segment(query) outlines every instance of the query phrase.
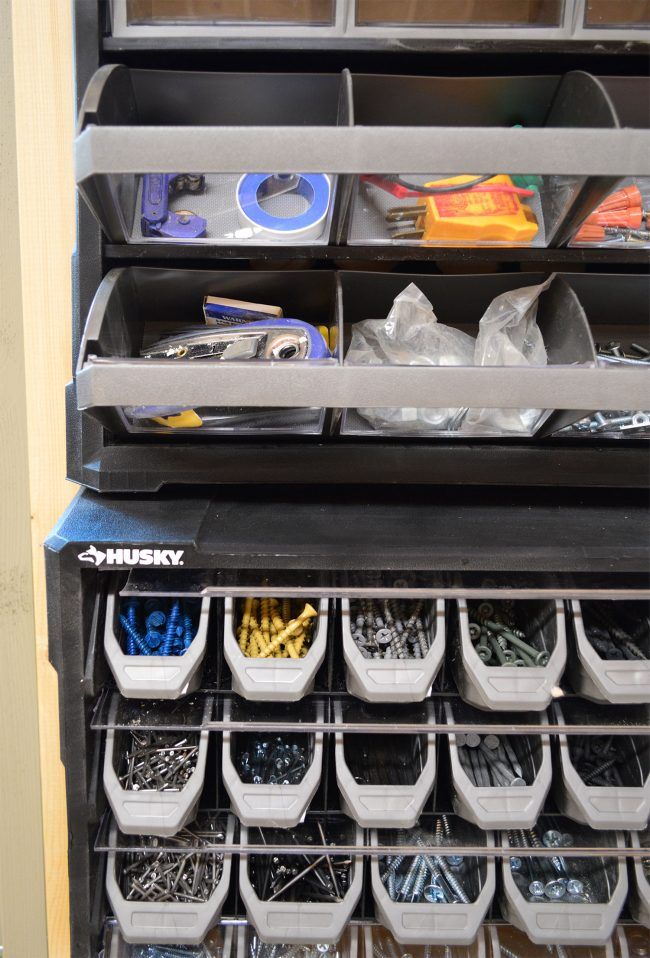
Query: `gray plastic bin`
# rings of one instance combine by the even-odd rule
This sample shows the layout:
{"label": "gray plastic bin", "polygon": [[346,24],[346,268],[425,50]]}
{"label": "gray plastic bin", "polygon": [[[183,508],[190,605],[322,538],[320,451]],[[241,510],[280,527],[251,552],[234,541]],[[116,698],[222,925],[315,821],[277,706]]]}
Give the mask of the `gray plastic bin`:
{"label": "gray plastic bin", "polygon": [[622,933],[617,929],[611,939],[601,946],[573,946],[568,954],[555,949],[551,946],[541,945],[536,945],[519,929],[509,925],[501,926],[492,925],[488,931],[490,946],[491,958],[510,958],[514,953],[524,958],[628,958],[627,949]]}
{"label": "gray plastic bin", "polygon": [[[336,279],[333,272],[315,271],[198,270],[127,267],[110,270],[99,285],[86,317],[75,373],[77,409],[86,411],[113,434],[155,434],[172,438],[180,435],[195,439],[203,436],[321,434],[325,415],[323,406],[281,407],[255,406],[255,374],[268,360],[237,361],[235,374],[245,394],[229,399],[223,377],[232,374],[232,362],[177,358],[172,360],[142,358],[140,353],[157,341],[173,333],[204,325],[203,302],[208,295],[281,307],[285,317],[301,319],[313,327],[325,326],[334,336],[338,319],[336,309]],[[282,370],[288,385],[293,371],[307,363],[310,375],[316,367],[338,364],[336,358],[285,363]],[[182,425],[165,414],[173,409],[198,410],[202,425]]]}
{"label": "gray plastic bin", "polygon": [[[237,958],[359,958],[359,940],[361,932],[355,927],[349,927],[340,941],[333,945],[328,945],[324,942],[314,942],[304,946],[295,953],[295,945],[289,944],[278,945],[264,943],[254,929],[240,927],[238,931],[237,940]],[[325,951],[326,946],[329,950]]]}
{"label": "gray plastic bin", "polygon": [[[550,738],[545,735],[532,735],[527,737],[530,747],[529,770],[535,772],[532,785],[507,787],[474,785],[460,761],[456,733],[450,732],[448,736],[452,777],[452,804],[456,814],[484,829],[517,828],[531,828],[542,809],[551,785],[552,775],[552,764]],[[447,726],[454,728],[454,710],[450,702],[444,702]],[[515,747],[523,736],[512,736],[511,742]],[[546,715],[539,715],[539,721],[544,725],[549,724]],[[507,724],[506,716],[503,724]]]}
{"label": "gray plastic bin", "polygon": [[[482,929],[471,944],[463,946],[459,945],[451,946],[443,944],[437,945],[409,946],[408,953],[412,958],[486,958],[486,949],[485,934]],[[385,929],[380,926],[371,926],[367,925],[364,929],[364,958],[406,958],[405,951],[397,940]]]}
{"label": "gray plastic bin", "polygon": [[[196,736],[199,748],[195,769],[186,785],[180,791],[138,790],[127,790],[120,783],[115,765],[121,742],[127,733],[109,727],[106,733],[106,742],[103,771],[103,787],[120,831],[125,834],[142,834],[162,836],[173,836],[193,818],[202,793],[205,775],[209,736],[209,732],[205,729]],[[111,708],[112,715],[108,719],[114,721],[117,704],[116,699]]]}
{"label": "gray plastic bin", "polygon": [[[240,855],[239,876],[239,889],[248,917],[262,940],[271,944],[309,944],[317,941],[326,944],[335,944],[342,936],[361,895],[363,887],[363,855],[355,855],[352,865],[352,877],[348,891],[340,902],[294,902],[264,901],[258,897],[249,878],[248,869],[249,853]],[[248,828],[241,827],[241,843],[243,848],[248,840]],[[363,846],[363,834],[361,828],[356,828],[356,845]],[[262,846],[259,854],[263,854]]]}
{"label": "gray plastic bin", "polygon": [[[605,877],[609,899],[606,903],[578,902],[574,903],[546,901],[541,903],[529,902],[519,890],[515,882],[510,868],[509,857],[504,856],[502,863],[503,890],[501,900],[501,911],[504,919],[523,931],[536,944],[553,944],[604,945],[611,936],[627,899],[628,883],[625,859],[610,859],[605,868]],[[602,862],[606,858],[610,837],[603,839],[603,859],[595,859]],[[616,833],[616,845],[619,849],[625,847],[623,835]],[[503,833],[502,838],[504,849],[509,847],[507,835]],[[590,845],[596,842],[596,835],[592,833],[589,840]],[[525,858],[525,850],[520,851]],[[593,857],[587,860],[593,862]]]}
{"label": "gray plastic bin", "polygon": [[[630,888],[630,896],[629,903],[630,911],[634,919],[650,930],[650,881],[644,873],[641,859],[635,858],[630,860],[633,877]],[[646,831],[642,834],[631,833],[632,846],[636,848],[645,847],[649,850],[647,857],[650,861],[650,832]]]}
{"label": "gray plastic bin", "polygon": [[566,640],[564,607],[561,601],[541,602],[525,601],[531,617],[540,617],[544,622],[536,631],[534,638],[550,653],[548,664],[543,667],[488,666],[480,659],[472,643],[469,632],[468,608],[465,600],[461,599],[458,603],[460,640],[452,659],[455,677],[461,697],[471,704],[483,709],[519,711],[541,711],[547,708],[551,702],[554,690],[559,684],[566,662]]}
{"label": "gray plastic bin", "polygon": [[329,603],[327,599],[309,600],[319,614],[308,653],[302,659],[246,658],[240,650],[236,637],[235,600],[229,597],[225,601],[224,651],[226,661],[231,671],[233,691],[244,698],[253,701],[297,701],[312,691],[317,672],[325,657],[327,641]]}
{"label": "gray plastic bin", "polygon": [[181,656],[128,655],[123,651],[119,639],[121,628],[119,621],[119,596],[116,590],[107,594],[104,636],[104,652],[121,695],[127,698],[144,698],[175,699],[194,691],[200,686],[202,666],[206,651],[208,626],[210,611],[210,598],[202,598],[201,603],[198,629],[190,646]]}
{"label": "gray plastic bin", "polygon": [[[294,827],[302,820],[312,799],[318,788],[321,778],[323,751],[323,732],[308,733],[311,744],[311,758],[309,766],[301,782],[295,785],[269,784],[249,784],[242,781],[233,761],[232,755],[233,737],[239,734],[226,729],[223,733],[222,774],[224,784],[231,801],[233,810],[242,824],[248,826]],[[224,701],[224,721],[230,720],[231,706],[229,701]],[[324,713],[322,702],[317,708],[317,721],[323,722]],[[295,731],[301,731],[298,722]]]}
{"label": "gray plastic bin", "polygon": [[[211,930],[203,943],[204,948],[210,948],[201,958],[206,958],[213,954],[219,958],[239,958],[236,943],[236,929],[232,926],[217,926]],[[119,927],[115,921],[108,921],[106,925],[104,940],[104,953],[103,958],[137,958],[142,958],[142,951],[141,946],[133,946],[126,942],[120,932]]]}
{"label": "gray plastic bin", "polygon": [[346,683],[349,692],[362,700],[370,702],[419,702],[425,699],[440,668],[444,656],[445,642],[445,600],[439,599],[431,603],[427,611],[425,623],[429,640],[429,652],[421,659],[365,659],[352,638],[350,623],[350,601],[344,598],[341,603],[342,615],[343,649],[346,667]]}
{"label": "gray plastic bin", "polygon": [[[371,883],[377,920],[389,930],[396,940],[404,944],[425,945],[445,944],[452,945],[470,945],[475,939],[495,895],[495,859],[489,855],[489,850],[495,846],[492,833],[485,833],[486,856],[482,863],[483,872],[481,890],[476,900],[467,904],[459,903],[413,903],[393,901],[381,880],[378,857],[374,854],[371,859]],[[453,846],[446,846],[440,853],[453,854]],[[377,833],[373,831],[371,841],[374,846],[378,844]],[[434,853],[438,850],[433,848],[429,853]]]}
{"label": "gray plastic bin", "polygon": [[[621,771],[632,781],[638,781],[638,785],[608,786],[590,785],[584,782],[572,760],[569,739],[566,734],[557,735],[557,749],[559,760],[559,773],[554,778],[553,789],[555,801],[560,812],[577,821],[596,829],[641,829],[646,826],[650,817],[650,744],[644,736],[617,737],[616,743],[618,747],[628,746],[634,757]],[[558,724],[565,720],[559,703],[554,703]]]}
{"label": "gray plastic bin", "polygon": [[[249,189],[240,192],[240,178],[247,173],[245,148],[240,149],[241,168],[219,170],[219,144],[224,128],[238,127],[244,137],[250,128],[266,127],[259,138],[261,152],[274,127],[314,127],[326,129],[349,125],[351,113],[351,83],[347,70],[340,74],[247,73],[136,69],[120,64],[102,65],[89,80],[80,108],[75,145],[75,170],[78,189],[112,243],[189,243],[202,245],[207,253],[220,245],[328,244],[337,202],[337,177],[303,181],[302,188],[266,196],[262,182],[247,200]],[[150,204],[143,203],[144,174],[160,175],[174,171],[204,176],[197,191],[191,184],[181,193],[156,179],[150,183]],[[166,209],[179,216],[188,211],[203,221],[190,220],[185,230]],[[277,222],[281,218],[295,220],[289,230]],[[261,203],[272,218],[260,216]]]}
{"label": "gray plastic bin", "polygon": [[[434,786],[437,766],[436,755],[436,735],[432,733],[424,735],[397,736],[394,748],[400,748],[407,739],[413,742],[419,737],[423,754],[421,771],[414,784],[374,785],[357,783],[346,761],[345,752],[345,735],[341,732],[335,732],[335,762],[337,783],[341,796],[341,809],[363,827],[382,828],[386,827],[409,828],[415,825]],[[335,711],[337,723],[342,720],[340,703],[335,702]],[[428,703],[429,717],[433,720],[433,707]],[[354,743],[358,737],[358,732],[349,736]]]}
{"label": "gray plastic bin", "polygon": [[[117,851],[110,851],[107,857],[106,880],[106,892],[123,937],[130,943],[160,943],[199,944],[216,922],[229,890],[232,855],[224,853],[222,873],[218,884],[208,901],[201,903],[128,901],[124,898],[116,876]],[[229,816],[225,843],[232,844],[234,835],[234,818]],[[111,845],[115,844],[116,834],[113,830]]]}
{"label": "gray plastic bin", "polygon": [[[589,604],[573,600],[571,604],[573,627],[573,641],[570,645],[571,681],[575,691],[582,696],[597,702],[609,702],[615,704],[650,704],[650,658],[644,660],[619,660],[609,661],[600,657],[587,638],[583,620],[583,606],[587,608]],[[645,605],[645,616],[649,612],[647,603],[625,603],[621,606],[638,607],[641,615],[641,610]]]}

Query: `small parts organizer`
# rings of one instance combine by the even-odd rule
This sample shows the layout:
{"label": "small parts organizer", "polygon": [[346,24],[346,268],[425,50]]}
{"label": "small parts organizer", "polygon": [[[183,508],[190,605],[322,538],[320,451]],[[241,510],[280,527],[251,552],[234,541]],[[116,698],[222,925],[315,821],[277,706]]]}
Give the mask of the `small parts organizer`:
{"label": "small parts organizer", "polygon": [[[420,577],[406,577],[384,598],[367,599],[358,585],[349,599],[328,599],[307,584],[298,595],[229,595],[216,574],[200,571],[101,575],[92,625],[93,673],[108,679],[94,707],[92,726],[105,743],[101,787],[109,806],[99,823],[94,849],[107,853],[104,881],[110,912],[103,938],[116,954],[140,956],[139,947],[192,955],[327,955],[387,955],[446,947],[453,956],[488,955],[496,946],[508,958],[507,929],[530,944],[612,955],[646,919],[647,872],[641,850],[650,842],[650,762],[647,731],[648,683],[638,683],[633,705],[603,705],[580,694],[582,674],[566,667],[582,641],[596,649],[602,672],[611,660],[600,631],[605,629],[639,672],[650,667],[649,601],[522,599],[473,592],[471,598],[412,597]],[[201,643],[200,678],[187,693],[187,674],[173,686],[151,686],[152,676],[164,680],[169,661],[181,662]],[[124,695],[112,656],[115,646],[133,673],[129,696]],[[639,924],[624,925],[628,900]]]}
{"label": "small parts organizer", "polygon": [[78,240],[74,261],[73,376],[66,390],[68,477],[85,486],[46,543],[50,657],[57,671],[68,812],[71,958],[648,958],[650,930],[650,551],[647,534],[650,191],[649,4],[640,0],[75,0]]}

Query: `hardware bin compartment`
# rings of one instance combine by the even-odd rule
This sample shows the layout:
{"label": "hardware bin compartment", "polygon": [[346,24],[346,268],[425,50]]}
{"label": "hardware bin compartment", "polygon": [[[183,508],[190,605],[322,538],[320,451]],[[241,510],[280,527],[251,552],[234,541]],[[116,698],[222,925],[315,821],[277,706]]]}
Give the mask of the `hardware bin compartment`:
{"label": "hardware bin compartment", "polygon": [[[336,74],[220,73],[136,69],[114,64],[100,67],[89,82],[80,110],[75,147],[77,187],[111,241],[162,244],[179,241],[205,245],[297,245],[329,242],[337,197],[337,178],[318,173],[293,175],[301,180],[272,181],[272,190],[262,176],[249,179],[245,170],[223,174],[208,168],[195,170],[199,157],[218,157],[221,127],[268,127],[271,139],[274,127],[334,127],[348,124],[351,112],[348,73]],[[141,153],[160,157],[160,172],[137,167]],[[174,174],[185,179],[169,180]]]}
{"label": "hardware bin compartment", "polygon": [[[104,639],[104,652],[121,695],[127,698],[146,698],[175,699],[196,690],[200,685],[203,661],[206,653],[207,639],[211,610],[210,598],[185,600],[196,606],[198,625],[193,641],[182,655],[128,655],[123,649],[125,638],[119,619],[122,601],[117,590],[112,590],[107,593]],[[214,609],[219,611],[220,603],[215,603]]]}
{"label": "hardware bin compartment", "polygon": [[[571,682],[576,693],[593,701],[617,704],[650,704],[650,630],[635,641],[646,656],[646,660],[608,660],[600,656],[587,637],[586,628],[595,623],[594,612],[601,603],[597,601],[583,601],[571,600],[572,638],[569,644],[569,658]],[[615,613],[618,609],[623,617],[641,622],[650,615],[650,604],[646,601],[612,601],[606,605]]]}
{"label": "hardware bin compartment", "polygon": [[[625,848],[625,838],[619,833],[588,832],[582,839],[582,843],[591,846],[603,845],[603,858],[568,858],[569,867],[575,862],[574,877],[578,877],[578,869],[599,862],[602,873],[599,877],[604,884],[604,892],[608,896],[606,902],[568,902],[547,900],[539,903],[526,900],[514,880],[508,857],[503,856],[502,869],[503,887],[501,901],[501,914],[504,919],[524,932],[535,944],[604,945],[613,933],[620,914],[626,901],[628,882],[625,858],[606,858],[608,848]],[[502,833],[503,848],[509,847],[519,855],[525,858],[525,848],[511,848],[507,835]]]}
{"label": "hardware bin compartment", "polygon": [[[205,434],[321,434],[326,410],[316,407],[291,408],[290,361],[283,361],[287,374],[287,408],[266,409],[254,406],[255,393],[254,382],[256,364],[274,362],[266,359],[255,360],[252,366],[240,360],[242,382],[250,383],[251,407],[225,405],[220,384],[221,360],[193,359],[144,359],[139,352],[170,332],[204,326],[203,301],[207,294],[280,306],[286,317],[295,317],[315,327],[324,326],[333,334],[337,326],[334,274],[322,271],[279,272],[171,270],[135,267],[111,270],[99,286],[86,321],[76,374],[77,407],[90,413],[113,433],[157,433],[171,438],[177,435],[199,437]],[[147,407],[192,410],[198,407],[219,414],[198,427],[171,426],[155,422],[156,410]],[[295,360],[316,365],[336,363],[336,358]]]}
{"label": "hardware bin compartment", "polygon": [[[574,820],[595,829],[637,830],[645,828],[650,817],[650,740],[643,736],[617,736],[615,742],[616,751],[622,756],[621,762],[616,764],[623,784],[602,786],[585,782],[576,765],[581,756],[576,750],[580,745],[575,741],[578,737],[561,734],[556,737],[556,746],[559,759],[559,767],[553,781],[553,794],[559,811]],[[564,718],[560,704],[556,702],[554,706],[558,724],[563,724]],[[599,761],[595,754],[591,763],[592,768],[602,764],[609,765],[604,757]],[[584,741],[591,742],[591,736],[585,736]]]}
{"label": "hardware bin compartment", "polygon": [[[272,944],[310,944],[316,941],[325,944],[335,944],[340,940],[353,913],[363,889],[363,855],[353,855],[351,867],[351,879],[347,890],[339,902],[287,902],[262,900],[254,889],[249,871],[250,859],[263,853],[263,845],[258,853],[250,850],[240,855],[239,874],[239,891],[249,919],[263,941]],[[355,838],[348,837],[346,843],[363,846],[363,831],[356,826]],[[244,848],[248,841],[248,828],[241,826],[241,844]]]}
{"label": "hardware bin compartment", "polygon": [[[387,317],[397,296],[414,283],[431,303],[438,321],[473,337],[477,334],[481,317],[495,298],[510,291],[541,284],[547,279],[547,275],[531,273],[451,276],[412,274],[382,274],[344,271],[340,276],[343,336],[342,362],[346,363],[354,324],[364,320]],[[582,307],[579,294],[573,287],[573,274],[556,274],[549,288],[539,298],[537,320],[548,352],[549,366],[576,364],[596,365],[596,353],[588,319]],[[489,435],[493,437],[508,436],[506,431],[492,429],[489,433],[466,431],[457,427],[453,430],[438,425],[410,427],[408,421],[392,423],[376,428],[354,407],[342,411],[341,432],[346,435],[412,437],[438,437],[469,441]],[[539,417],[533,430],[535,437],[546,436],[584,416],[584,411],[558,410]],[[491,409],[499,409],[503,401],[496,387]],[[529,433],[517,432],[514,439],[530,438]],[[376,367],[385,371],[392,367],[385,363]],[[524,377],[528,367],[521,367],[521,372]],[[462,365],[457,372],[462,376]],[[387,409],[393,405],[386,401]]]}
{"label": "hardware bin compartment", "polygon": [[124,37],[192,37],[209,35],[242,37],[257,36],[290,36],[327,36],[331,34],[337,8],[343,0],[267,0],[222,0],[218,3],[192,0],[111,0],[112,35]]}
{"label": "hardware bin compartment", "polygon": [[[142,958],[143,953],[141,945],[133,946],[127,943],[121,934],[117,922],[109,920],[106,924],[104,943],[104,958]],[[210,930],[203,944],[208,948],[214,949],[214,953],[219,955],[219,958],[235,958],[239,954],[236,950],[236,929],[232,926],[218,926]],[[212,952],[206,952],[206,956]]]}
{"label": "hardware bin compartment", "polygon": [[346,682],[349,693],[367,702],[419,702],[426,698],[442,663],[445,647],[445,603],[441,598],[432,602],[425,608],[425,628],[428,638],[429,650],[423,658],[390,659],[386,658],[365,658],[353,638],[351,626],[351,611],[350,600],[343,598],[341,605],[343,648],[346,670]]}
{"label": "hardware bin compartment", "polygon": [[[198,733],[189,733],[185,736],[199,747],[195,767],[186,784],[179,791],[148,789],[141,786],[137,789],[126,789],[118,776],[120,758],[128,744],[131,730],[117,730],[110,727],[106,733],[106,741],[103,771],[103,788],[121,833],[135,835],[140,834],[164,836],[173,836],[193,818],[200,800],[205,778],[209,733],[206,729]],[[183,738],[182,734],[162,732],[155,734],[162,743]],[[115,720],[117,701],[111,707],[112,715],[109,720]]]}
{"label": "hardware bin compartment", "polygon": [[[246,709],[248,717],[258,712],[268,718],[270,722],[268,736],[272,736],[273,721],[282,717],[289,722],[292,716],[296,719],[296,730],[290,738],[303,738],[310,753],[309,765],[301,781],[296,784],[247,783],[243,781],[235,763],[235,750],[238,739],[248,735],[250,740],[255,733],[235,732],[225,728],[223,733],[222,774],[224,785],[231,800],[233,810],[242,824],[248,826],[295,827],[302,819],[320,784],[323,758],[323,732],[300,732],[300,723],[295,714],[295,709],[284,709],[278,705],[273,708],[267,704],[261,709],[256,710],[250,705]],[[230,701],[225,700],[223,714],[224,722],[229,722],[234,711]],[[324,715],[323,706],[320,702],[316,707],[318,721],[322,723]],[[287,733],[279,733],[281,737],[287,738]]]}
{"label": "hardware bin compartment", "polygon": [[[106,890],[108,898],[125,940],[133,944],[158,943],[199,944],[216,922],[229,891],[232,854],[224,853],[221,875],[215,888],[207,901],[198,903],[190,902],[163,902],[129,901],[124,897],[116,875],[117,857],[128,852],[111,850],[107,856],[106,879]],[[232,844],[234,838],[235,818],[229,815],[225,836],[226,844]],[[200,853],[206,855],[221,854],[217,851]],[[115,831],[111,843],[115,845]]]}
{"label": "hardware bin compartment", "polygon": [[[287,951],[273,951],[274,945],[264,943],[252,926],[238,928],[238,935],[237,958],[290,958],[294,954],[292,945],[286,945]],[[324,952],[325,943],[313,942],[313,950],[305,951],[304,958],[321,958],[321,952],[317,946],[323,945],[323,953],[322,958],[363,958],[363,952],[358,945],[362,931],[353,926],[348,928],[341,940],[336,943],[335,950],[329,945],[329,951]],[[300,958],[301,953],[297,952],[296,958]]]}
{"label": "hardware bin compartment", "polygon": [[[351,196],[347,238],[349,244],[429,245],[434,246],[556,246],[569,223],[587,200],[594,206],[604,192],[603,181],[579,176],[537,175],[535,170],[510,178],[505,170],[493,171],[505,177],[494,186],[499,192],[487,194],[484,182],[475,184],[480,192],[449,192],[458,184],[453,178],[463,176],[468,183],[476,178],[470,166],[456,170],[435,169],[404,172],[400,176],[411,195],[401,196],[390,192],[395,184],[386,184],[386,177],[356,177]],[[616,111],[599,80],[578,70],[561,76],[473,77],[420,77],[353,74],[352,81],[355,126],[385,127],[392,138],[398,137],[395,126],[430,126],[433,139],[437,130],[452,127],[477,127],[477,145],[482,128],[547,128],[550,137],[554,128],[616,128],[619,124]],[[426,205],[429,209],[412,225],[423,232],[422,237],[393,238],[386,217],[396,209],[404,214]],[[435,199],[413,198],[414,188],[425,184],[441,186],[446,192]],[[403,156],[400,171],[408,167],[408,156]]]}
{"label": "hardware bin compartment", "polygon": [[[414,958],[486,958],[485,932],[481,929],[473,942],[468,945],[435,945],[409,946],[408,953]],[[363,929],[364,939],[364,958],[373,958],[374,954],[381,958],[388,958],[392,955],[405,952],[399,943],[387,930],[379,925],[367,926]]]}
{"label": "hardware bin compartment", "polygon": [[520,627],[532,619],[534,627],[533,634],[527,633],[528,640],[535,643],[535,648],[549,653],[547,665],[517,667],[505,665],[487,665],[479,656],[471,640],[467,601],[460,599],[458,603],[458,618],[459,640],[452,650],[452,664],[454,675],[461,697],[476,707],[489,710],[542,711],[550,705],[554,689],[558,684],[564,671],[566,659],[566,640],[564,607],[561,601],[536,601],[520,600],[514,603],[521,617],[518,621]]}
{"label": "hardware bin compartment", "polygon": [[[523,931],[510,925],[493,926],[488,931],[492,958],[505,958],[514,953],[530,958],[550,958],[547,946],[533,944]],[[573,945],[570,950],[570,958],[629,958],[623,934],[617,929],[611,939],[601,947]],[[558,952],[554,949],[551,955],[557,956]],[[614,945],[616,941],[616,952]]]}
{"label": "hardware bin compartment", "polygon": [[234,692],[246,699],[254,701],[298,701],[313,690],[316,675],[325,657],[327,645],[329,610],[328,599],[312,600],[306,599],[318,612],[318,618],[307,654],[301,659],[253,658],[246,657],[239,647],[236,634],[236,618],[239,600],[227,597],[225,601],[224,655],[232,675],[232,687]]}
{"label": "hardware bin compartment", "polygon": [[[495,892],[495,863],[489,852],[494,846],[494,839],[491,833],[474,830],[473,826],[464,826],[472,836],[466,844],[485,845],[485,855],[468,857],[471,867],[475,867],[480,888],[474,900],[467,902],[405,902],[393,900],[381,879],[378,855],[371,856],[371,883],[377,920],[402,944],[427,945],[443,944],[454,945],[470,945],[481,931],[481,925],[492,902]],[[424,854],[432,855],[453,856],[454,844],[430,845],[423,849]],[[372,845],[379,845],[377,832],[373,831],[371,837]],[[406,842],[413,845],[407,832]],[[411,861],[414,856],[407,856],[407,861]]]}
{"label": "hardware bin compartment", "polygon": [[[455,814],[483,829],[518,828],[530,828],[536,821],[542,809],[552,781],[552,763],[550,738],[546,735],[511,735],[508,742],[515,751],[526,779],[532,779],[531,784],[516,786],[483,786],[474,783],[461,762],[459,751],[459,736],[451,730],[448,737],[452,778],[452,802]],[[451,729],[456,725],[454,711],[467,722],[472,717],[467,715],[467,705],[458,706],[447,700],[444,704],[447,725]],[[510,725],[508,715],[499,715],[499,724]],[[545,715],[538,715],[537,720],[545,725],[549,723]],[[489,735],[489,724],[484,731]],[[517,722],[513,716],[513,726]]]}
{"label": "hardware bin compartment", "polygon": [[[630,911],[634,919],[650,930],[650,874],[646,877],[641,859],[635,858],[630,860],[630,865],[633,875],[630,892]],[[647,829],[644,833],[631,833],[632,847],[637,848],[648,847],[648,855],[646,860],[650,859],[650,833]]]}
{"label": "hardware bin compartment", "polygon": [[561,26],[564,0],[486,0],[470,0],[461,4],[453,0],[413,0],[406,5],[400,0],[353,0],[357,24],[366,26],[419,27],[426,37],[431,33],[443,33],[433,28],[458,28],[452,36],[467,28],[485,28],[548,27]]}
{"label": "hardware bin compartment", "polygon": [[[342,811],[364,828],[373,827],[377,828],[390,827],[409,828],[415,825],[434,786],[437,767],[436,733],[382,736],[337,732],[335,734],[335,761],[337,785],[340,793]],[[359,783],[350,767],[349,760],[354,757],[357,750],[379,740],[399,756],[410,754],[414,772],[414,781],[407,783],[382,782],[377,784]],[[337,724],[343,720],[340,703],[334,702]],[[433,706],[428,702],[429,718],[433,718]]]}

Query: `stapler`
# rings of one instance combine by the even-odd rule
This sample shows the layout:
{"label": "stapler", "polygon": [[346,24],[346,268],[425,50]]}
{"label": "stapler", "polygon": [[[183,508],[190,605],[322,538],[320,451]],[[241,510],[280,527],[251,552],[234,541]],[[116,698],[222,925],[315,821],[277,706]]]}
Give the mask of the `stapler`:
{"label": "stapler", "polygon": [[141,228],[144,236],[178,239],[191,239],[204,236],[207,226],[207,220],[189,210],[169,210],[169,197],[187,192],[200,194],[205,188],[205,178],[204,174],[186,173],[155,173],[144,175],[143,180],[141,211]]}

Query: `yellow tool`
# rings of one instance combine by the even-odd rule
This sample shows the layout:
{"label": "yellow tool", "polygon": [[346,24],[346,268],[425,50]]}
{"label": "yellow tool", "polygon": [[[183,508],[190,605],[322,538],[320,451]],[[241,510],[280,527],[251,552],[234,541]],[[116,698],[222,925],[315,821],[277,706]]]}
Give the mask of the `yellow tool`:
{"label": "yellow tool", "polygon": [[[468,243],[507,242],[521,244],[530,242],[537,234],[539,227],[532,209],[521,200],[513,181],[508,175],[501,174],[472,189],[423,196],[418,206],[390,208],[386,217],[390,227],[397,226],[397,231],[391,235],[395,239],[420,239],[425,242],[451,243],[460,242]],[[425,188],[453,186],[476,180],[475,176],[463,175],[426,183]]]}

